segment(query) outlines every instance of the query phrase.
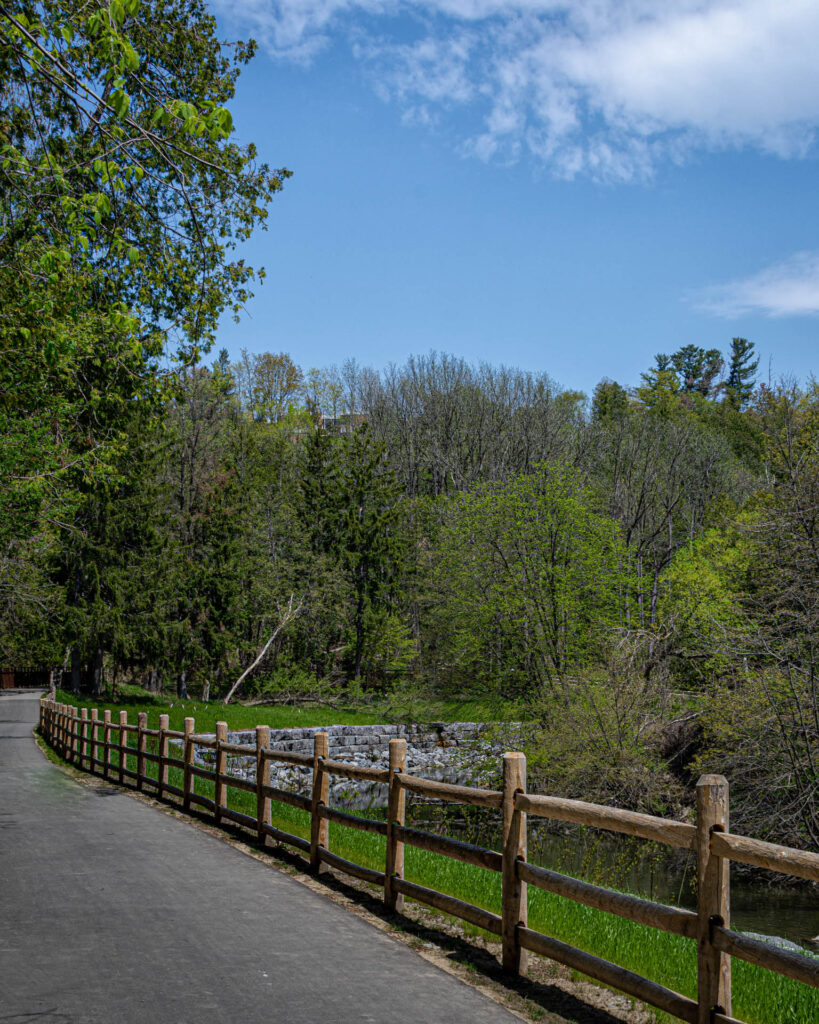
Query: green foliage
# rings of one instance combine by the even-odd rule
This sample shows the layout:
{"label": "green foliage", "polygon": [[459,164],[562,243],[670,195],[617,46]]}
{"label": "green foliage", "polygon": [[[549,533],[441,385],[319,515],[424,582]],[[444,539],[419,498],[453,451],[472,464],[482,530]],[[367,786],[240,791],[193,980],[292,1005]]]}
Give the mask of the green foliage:
{"label": "green foliage", "polygon": [[660,629],[666,634],[668,656],[673,662],[674,675],[685,685],[698,684],[731,674],[736,663],[733,641],[742,625],[741,582],[752,565],[752,548],[740,525],[749,525],[749,517],[743,517],[741,523],[708,530],[678,554],[663,577],[664,586],[659,608]]}
{"label": "green foliage", "polygon": [[636,389],[636,395],[641,404],[651,411],[663,416],[670,416],[680,407],[679,396],[681,389],[681,382],[678,374],[675,369],[671,368],[669,357],[660,353],[656,358],[655,368],[641,374],[643,384]]}
{"label": "green foliage", "polygon": [[682,392],[690,394],[694,393],[706,398],[710,396],[714,390],[715,382],[723,367],[723,359],[718,349],[705,350],[692,344],[682,347],[671,356],[671,363],[679,378]]}
{"label": "green foliage", "polygon": [[615,381],[604,379],[599,382],[594,391],[592,405],[592,420],[599,423],[614,419],[625,414],[629,406],[629,396],[627,390]]}
{"label": "green foliage", "polygon": [[[231,99],[239,68],[253,49],[239,45],[229,57],[215,34],[215,21],[199,0],[114,1],[86,3],[15,5],[0,12],[0,213],[4,227],[0,245],[0,342],[5,356],[0,372],[0,470],[7,484],[0,499],[0,558],[16,583],[3,598],[1,633],[9,634],[36,606],[44,615],[55,610],[55,594],[46,584],[48,559],[67,540],[78,551],[77,536],[109,502],[136,463],[130,445],[152,422],[173,391],[173,378],[162,368],[162,357],[174,351],[187,362],[210,344],[220,315],[227,307],[237,312],[248,298],[253,269],[228,252],[266,218],[266,204],[289,174],[254,165],[254,150],[231,141],[232,119],[223,104]],[[99,566],[85,574],[95,599],[74,589],[71,606],[113,603],[110,577],[98,588]],[[89,613],[83,626],[72,624],[57,642],[86,634],[92,644]],[[89,536],[84,558],[98,543]]]}
{"label": "green foliage", "polygon": [[754,381],[760,358],[754,358],[754,344],[745,339],[736,337],[732,339],[728,374],[726,382],[726,394],[729,402],[733,408],[740,410],[747,404],[753,392]]}
{"label": "green foliage", "polygon": [[441,541],[440,583],[445,603],[444,615],[451,621],[453,652],[463,670],[481,680],[498,679],[504,692],[520,692],[546,686],[555,694],[567,673],[599,657],[603,644],[617,626],[617,576],[624,559],[618,526],[595,510],[593,499],[575,472],[558,465],[543,465],[535,473],[517,477],[503,487],[485,485],[452,501]]}
{"label": "green foliage", "polygon": [[727,774],[731,783],[732,822],[737,831],[800,848],[815,849],[819,840],[819,822],[816,811],[819,788],[819,743],[816,732],[816,694],[812,683],[795,674],[785,675],[769,671],[748,670],[735,686],[715,689],[703,707],[703,743],[690,769],[694,772],[716,772]]}
{"label": "green foliage", "polygon": [[615,802],[620,806],[663,816],[677,817],[684,805],[684,788],[672,775],[659,751],[656,734],[668,712],[661,694],[646,680],[618,665],[615,672],[585,672],[583,678],[566,681],[559,710],[548,699],[537,702],[529,709],[539,720],[540,725],[527,742],[527,753],[531,774],[542,791],[594,802]]}

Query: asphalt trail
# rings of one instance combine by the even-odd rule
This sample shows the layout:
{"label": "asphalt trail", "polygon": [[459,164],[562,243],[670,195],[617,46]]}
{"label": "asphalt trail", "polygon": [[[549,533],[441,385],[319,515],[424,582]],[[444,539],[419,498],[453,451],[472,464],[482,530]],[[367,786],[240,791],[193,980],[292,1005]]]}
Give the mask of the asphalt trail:
{"label": "asphalt trail", "polygon": [[0,695],[0,1024],[239,1024],[512,1024],[519,1019],[348,911],[198,829],[108,787],[93,789],[79,785],[37,751],[31,734],[39,714],[37,696]]}

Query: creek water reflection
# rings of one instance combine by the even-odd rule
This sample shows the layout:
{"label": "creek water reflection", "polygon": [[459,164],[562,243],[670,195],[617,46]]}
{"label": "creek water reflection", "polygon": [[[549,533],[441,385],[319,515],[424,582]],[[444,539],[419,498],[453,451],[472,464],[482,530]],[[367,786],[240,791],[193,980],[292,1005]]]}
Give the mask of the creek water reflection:
{"label": "creek water reflection", "polygon": [[[557,827],[552,823],[529,818],[529,861],[592,883],[631,893],[659,902],[696,910],[696,863],[695,854],[636,839],[577,826]],[[733,928],[743,931],[781,937],[803,945],[814,952],[819,951],[819,945],[809,943],[810,939],[819,936],[819,892],[806,886],[780,886],[742,876],[732,867],[731,891]],[[501,827],[499,814],[478,808],[408,801],[407,824],[497,850],[501,848]]]}

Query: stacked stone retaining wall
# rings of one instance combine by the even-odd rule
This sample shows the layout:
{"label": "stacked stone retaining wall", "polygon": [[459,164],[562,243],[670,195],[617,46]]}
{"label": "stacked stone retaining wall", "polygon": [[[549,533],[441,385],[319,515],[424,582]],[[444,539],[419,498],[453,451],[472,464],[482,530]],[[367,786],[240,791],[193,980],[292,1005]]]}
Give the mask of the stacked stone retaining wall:
{"label": "stacked stone retaining wall", "polygon": [[[336,725],[271,730],[270,741],[273,750],[312,754],[316,732],[327,732],[329,739],[329,754],[331,758],[369,767],[388,768],[389,741],[395,737],[407,740],[407,771],[428,778],[468,785],[484,780],[487,769],[487,760],[497,761],[497,755],[509,747],[508,735],[516,726],[505,727],[503,741],[496,734],[497,727],[483,723],[456,722],[452,723],[412,724]],[[332,776],[330,798],[334,805],[360,808],[386,806],[387,786],[383,784],[358,782]],[[271,785],[304,793],[309,792],[312,770],[271,762]],[[228,760],[228,772],[255,780],[255,759],[232,756]],[[228,732],[228,743],[255,745],[255,730]],[[213,750],[197,746],[195,753],[197,763],[208,765],[213,761]]]}

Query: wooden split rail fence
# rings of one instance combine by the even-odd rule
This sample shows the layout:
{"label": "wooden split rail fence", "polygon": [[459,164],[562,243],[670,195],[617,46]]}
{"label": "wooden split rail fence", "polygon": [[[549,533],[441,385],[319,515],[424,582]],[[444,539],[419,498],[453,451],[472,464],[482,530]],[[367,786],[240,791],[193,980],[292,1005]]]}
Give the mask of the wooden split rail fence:
{"label": "wooden split rail fence", "polygon": [[[528,950],[543,955],[691,1024],[743,1024],[731,1016],[731,956],[819,988],[819,961],[730,930],[729,862],[734,861],[819,882],[819,855],[729,833],[728,783],[721,775],[705,775],[697,783],[697,825],[610,807],[526,792],[526,762],[523,753],[506,753],[503,758],[503,789],[496,791],[429,780],[406,774],[406,740],[389,740],[389,769],[365,767],[329,758],[327,733],[316,733],[313,755],[270,749],[270,727],[257,725],[255,746],[227,743],[227,723],[218,722],[215,737],[195,734],[193,718],[186,718],[184,732],[168,729],[168,715],[160,715],[159,729],[148,729],[146,713],[138,714],[138,724],[128,723],[126,711],[113,723],[109,710],[84,709],[42,701],[39,730],[50,745],[71,763],[120,783],[132,780],[140,791],[150,786],[159,798],[176,797],[187,810],[194,804],[212,813],[216,822],[229,821],[250,829],[263,844],[268,836],[303,852],[316,872],[328,866],[383,888],[386,907],[400,910],[405,896],[464,920],[501,937],[503,967],[514,974],[526,972]],[[667,906],[600,887],[527,863],[527,815],[586,825],[692,851],[697,856],[698,911]],[[693,940],[698,946],[698,995],[695,1001],[623,968],[527,927],[527,884],[594,908]],[[403,878],[405,843],[502,874],[502,911],[501,915]],[[406,826],[404,813],[407,793],[502,811],[502,853]],[[389,785],[387,822],[364,818],[329,806],[329,777],[334,776]],[[332,853],[328,842],[329,821],[386,837],[385,871],[362,866]],[[270,785],[270,762],[299,766],[312,771],[312,795],[308,797]],[[310,814],[310,841],[271,824],[271,801],[280,801]],[[256,794],[256,816],[239,812],[227,806],[227,787]],[[226,773],[228,755],[256,758],[256,780],[252,781]],[[214,750],[213,770],[194,764],[194,746]],[[214,783],[213,799],[194,792],[196,777]],[[169,768],[181,770],[183,787],[169,783]],[[181,741],[183,757],[170,756],[170,740]],[[146,771],[149,763],[157,764],[156,777]]]}

